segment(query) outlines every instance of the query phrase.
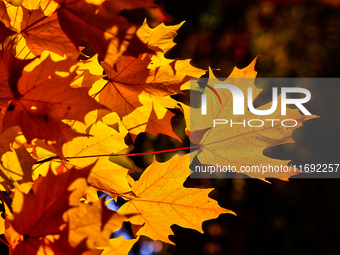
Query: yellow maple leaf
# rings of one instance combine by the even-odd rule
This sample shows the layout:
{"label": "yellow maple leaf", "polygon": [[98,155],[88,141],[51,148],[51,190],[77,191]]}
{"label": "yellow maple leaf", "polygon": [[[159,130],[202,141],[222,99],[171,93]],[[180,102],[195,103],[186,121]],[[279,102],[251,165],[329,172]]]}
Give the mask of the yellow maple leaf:
{"label": "yellow maple leaf", "polygon": [[[233,166],[236,172],[241,172],[253,177],[263,179],[267,177],[286,179],[300,171],[293,167],[287,167],[280,171],[265,171],[262,166],[268,167],[272,166],[278,169],[282,166],[287,166],[289,160],[280,160],[267,157],[263,155],[263,150],[268,147],[286,143],[294,142],[291,135],[293,130],[301,126],[303,121],[317,117],[310,115],[304,115],[300,114],[298,109],[288,109],[285,118],[296,121],[296,125],[292,127],[281,125],[282,118],[280,110],[271,114],[262,116],[258,116],[246,109],[244,115],[233,115],[233,101],[230,92],[224,90],[219,93],[221,100],[221,107],[215,107],[213,100],[207,100],[207,107],[208,111],[206,115],[201,115],[201,108],[197,109],[191,108],[190,111],[191,116],[190,123],[191,130],[190,137],[191,141],[201,147],[196,151],[199,162],[206,165]],[[216,80],[211,70],[208,85],[213,86],[213,84],[234,84],[246,95],[248,86],[252,88],[253,100],[262,91],[253,84],[257,73],[254,69],[256,58],[250,65],[243,69],[239,69],[235,67],[230,76],[224,81]],[[260,127],[253,127],[245,124],[244,128],[242,123],[254,118],[256,116],[257,121],[274,120]],[[239,123],[236,128],[225,125],[217,125],[213,127],[214,120],[223,120],[227,118],[232,118],[232,123]],[[272,102],[257,108],[259,110],[266,110],[271,108]],[[253,167],[258,167],[258,170],[242,172],[243,167]]]}
{"label": "yellow maple leaf", "polygon": [[154,28],[150,28],[145,20],[141,27],[136,31],[137,37],[150,49],[154,51],[153,55],[152,55],[150,64],[148,66],[149,69],[154,69],[163,65],[171,65],[176,71],[176,73],[180,73],[185,74],[189,76],[198,78],[205,74],[206,71],[198,68],[193,67],[190,63],[191,59],[182,60],[178,60],[168,59],[163,55],[176,45],[176,44],[173,40],[177,34],[177,30],[183,25],[184,21],[177,25],[167,26],[163,23]]}
{"label": "yellow maple leaf", "polygon": [[[63,147],[63,153],[68,160],[67,164],[79,167],[83,167],[97,161],[95,166],[91,172],[88,179],[92,187],[110,193],[113,197],[116,193],[123,194],[132,191],[126,179],[128,173],[128,169],[109,161],[110,154],[116,153],[128,147],[124,141],[127,131],[121,126],[119,132],[100,121],[90,125],[89,124],[85,125],[77,121],[73,126],[77,131],[85,132],[88,127],[88,136],[78,137],[67,143]],[[87,115],[85,119],[86,123],[93,123],[89,120],[96,116]],[[94,156],[98,154],[98,158]]]}
{"label": "yellow maple leaf", "polygon": [[58,20],[57,13],[55,13],[50,16],[46,16],[41,9],[33,10],[25,9],[27,8],[21,6],[17,7],[7,4],[7,12],[11,21],[12,27],[17,30],[20,34],[17,39],[20,44],[20,50],[16,48],[17,54],[23,54],[19,51],[24,50],[26,45],[35,56],[40,55],[43,51],[47,50],[62,56],[70,56],[78,54],[78,50],[66,35],[61,28]]}
{"label": "yellow maple leaf", "polygon": [[144,235],[156,240],[160,240],[172,244],[168,236],[174,234],[169,226],[176,224],[183,227],[195,229],[202,233],[202,222],[207,220],[216,218],[223,213],[228,213],[235,214],[231,211],[220,207],[216,201],[207,196],[214,189],[209,189],[187,188],[183,187],[183,183],[190,174],[189,163],[189,154],[181,157],[177,155],[165,163],[160,163],[155,160],[143,173],[140,179],[132,184],[132,189],[135,195],[128,195],[124,198],[130,199],[117,211],[122,214],[138,214],[129,220],[132,224],[139,225],[144,225],[138,230],[137,235]]}
{"label": "yellow maple leaf", "polygon": [[146,20],[144,20],[144,22],[140,28],[136,31],[136,34],[141,41],[147,45],[147,47],[155,51],[155,52],[160,51],[164,53],[168,52],[171,48],[175,46],[176,44],[177,43],[173,42],[173,38],[177,35],[177,30],[183,25],[184,21],[177,25],[171,26],[167,26],[163,23],[159,24],[158,26],[154,28],[150,28],[148,25]]}

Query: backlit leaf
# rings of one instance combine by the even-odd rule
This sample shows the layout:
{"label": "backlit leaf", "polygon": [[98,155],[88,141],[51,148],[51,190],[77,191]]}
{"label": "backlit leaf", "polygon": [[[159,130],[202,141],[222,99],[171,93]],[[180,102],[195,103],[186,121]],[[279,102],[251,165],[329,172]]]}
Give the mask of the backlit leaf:
{"label": "backlit leaf", "polygon": [[117,211],[123,214],[138,214],[131,218],[130,222],[136,225],[143,225],[136,234],[139,235],[145,235],[155,240],[159,240],[173,244],[167,236],[174,234],[169,226],[176,224],[183,227],[195,229],[202,233],[202,222],[206,220],[217,218],[222,213],[234,213],[231,211],[220,207],[216,201],[207,196],[214,189],[207,189],[187,188],[183,187],[183,183],[190,174],[189,163],[189,154],[181,157],[177,155],[165,163],[160,163],[155,160],[143,173],[140,179],[131,186],[135,196],[129,195],[126,197],[130,200]]}

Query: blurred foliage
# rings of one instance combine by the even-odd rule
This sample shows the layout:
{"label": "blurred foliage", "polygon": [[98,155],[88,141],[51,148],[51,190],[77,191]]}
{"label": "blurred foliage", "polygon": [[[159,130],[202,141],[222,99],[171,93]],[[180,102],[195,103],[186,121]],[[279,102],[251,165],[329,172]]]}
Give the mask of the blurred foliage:
{"label": "blurred foliage", "polygon": [[340,57],[339,36],[340,18],[339,14],[338,1],[329,2],[309,1],[228,1],[219,0],[191,2],[193,1],[164,1],[165,10],[173,16],[172,24],[176,24],[183,20],[187,20],[186,24],[181,28],[177,37],[178,46],[170,52],[172,58],[192,58],[194,64],[207,70],[208,66],[221,69],[218,75],[223,78],[228,75],[234,66],[243,67],[258,55],[260,56],[257,66],[260,77],[336,77],[338,72],[336,61]]}
{"label": "blurred foliage", "polygon": [[246,16],[247,29],[250,37],[249,50],[252,54],[259,54],[261,57],[260,63],[261,69],[260,75],[263,77],[322,77],[339,76],[339,71],[336,63],[340,56],[339,44],[340,26],[340,21],[339,10],[319,3],[298,4],[281,8],[274,3],[270,2],[263,2],[258,6],[249,7]]}

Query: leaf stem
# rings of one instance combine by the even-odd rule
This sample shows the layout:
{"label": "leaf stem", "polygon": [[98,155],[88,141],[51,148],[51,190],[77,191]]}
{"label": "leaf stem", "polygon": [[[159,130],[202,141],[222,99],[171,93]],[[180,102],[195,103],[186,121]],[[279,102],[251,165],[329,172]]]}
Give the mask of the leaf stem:
{"label": "leaf stem", "polygon": [[[65,160],[69,159],[84,158],[101,157],[114,156],[135,156],[148,155],[157,154],[175,151],[185,150],[199,148],[202,146],[200,145],[196,145],[194,146],[190,146],[177,148],[164,150],[158,151],[148,152],[136,153],[118,154],[105,154],[97,155],[79,156],[69,157],[65,157]],[[57,156],[53,157],[52,157],[39,161],[38,161],[34,164],[39,164],[50,161],[54,159],[61,159]]]}
{"label": "leaf stem", "polygon": [[65,159],[85,158],[95,157],[112,156],[139,156],[144,155],[157,154],[174,151],[184,150],[196,148],[200,148],[202,146],[198,145],[196,146],[191,146],[178,148],[163,150],[159,151],[147,152],[140,153],[136,153],[128,154],[130,153],[124,154],[111,154],[97,155],[81,156],[69,157],[65,157]]}
{"label": "leaf stem", "polygon": [[8,247],[10,247],[10,245],[0,237],[0,241],[6,245]]}

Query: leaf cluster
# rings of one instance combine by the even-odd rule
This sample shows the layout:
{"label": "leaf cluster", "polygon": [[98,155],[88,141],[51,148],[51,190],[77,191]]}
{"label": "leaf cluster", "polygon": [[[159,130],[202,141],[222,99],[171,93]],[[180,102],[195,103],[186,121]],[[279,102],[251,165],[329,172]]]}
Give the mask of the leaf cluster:
{"label": "leaf cluster", "polygon": [[[139,133],[146,132],[153,135],[162,134],[181,140],[171,128],[171,119],[174,115],[169,109],[184,109],[170,96],[181,93],[181,87],[186,86],[191,78],[198,78],[206,72],[191,66],[190,60],[169,60],[163,55],[175,45],[173,41],[181,24],[174,26],[160,25],[153,29],[146,22],[138,28],[121,15],[122,11],[145,7],[155,7],[151,1],[115,1],[111,0],[97,1],[74,0],[40,1],[25,0],[0,2],[1,11],[0,36],[2,47],[0,54],[0,89],[1,125],[0,150],[1,162],[0,169],[1,199],[5,208],[5,216],[1,221],[1,232],[5,235],[11,254],[127,254],[140,235],[172,244],[168,236],[173,234],[170,226],[174,224],[202,231],[202,221],[218,217],[222,213],[234,213],[221,207],[208,195],[212,189],[189,189],[182,186],[189,174],[189,154],[181,157],[177,156],[165,163],[159,163],[155,160],[142,174],[138,181],[129,175],[134,170],[139,170],[129,158],[123,155],[119,161],[112,160],[112,155],[129,154]],[[121,227],[124,221],[129,221],[134,229],[135,239],[110,238],[113,232]],[[104,200],[98,197],[98,190],[115,199],[122,197],[127,202],[116,212],[108,209]],[[90,50],[96,53],[91,57],[84,54]]]}
{"label": "leaf cluster", "polygon": [[[2,46],[0,53],[0,158],[0,196],[5,208],[5,218],[0,220],[0,233],[4,234],[12,254],[127,254],[135,242],[142,236],[172,244],[169,238],[173,233],[170,227],[174,224],[202,232],[202,222],[232,211],[220,207],[217,202],[207,196],[213,189],[184,188],[183,184],[190,174],[190,155],[175,156],[165,163],[154,161],[141,175],[137,181],[129,175],[134,171],[140,171],[127,156],[133,148],[137,136],[143,132],[154,135],[163,134],[181,140],[172,130],[171,119],[174,115],[169,109],[179,109],[184,113],[186,124],[186,134],[201,148],[195,152],[202,164],[209,164],[205,160],[213,155],[215,161],[225,166],[231,162],[241,164],[256,164],[263,161],[278,164],[283,162],[266,158],[262,152],[266,147],[292,141],[291,130],[282,130],[276,127],[271,130],[258,129],[229,132],[215,132],[202,120],[202,127],[190,122],[190,112],[195,110],[171,97],[189,88],[190,79],[199,79],[206,71],[193,67],[188,60],[169,59],[164,56],[175,44],[173,40],[182,24],[171,26],[161,24],[151,29],[146,21],[138,28],[121,15],[122,11],[154,6],[153,1],[125,0],[19,0],[0,2],[0,42]],[[130,222],[136,239],[110,238],[112,233],[120,228],[125,221]],[[116,212],[109,210],[104,200],[98,197],[98,191],[104,192],[116,201],[120,196],[126,203]],[[255,78],[254,62],[242,70],[235,68],[229,78]],[[229,114],[230,101],[228,95],[222,95],[223,101],[222,109]],[[296,110],[289,113],[292,117],[299,118],[299,126],[305,119]],[[93,56],[85,56],[88,51],[96,52]],[[120,155],[120,160],[113,160],[113,155]]]}

